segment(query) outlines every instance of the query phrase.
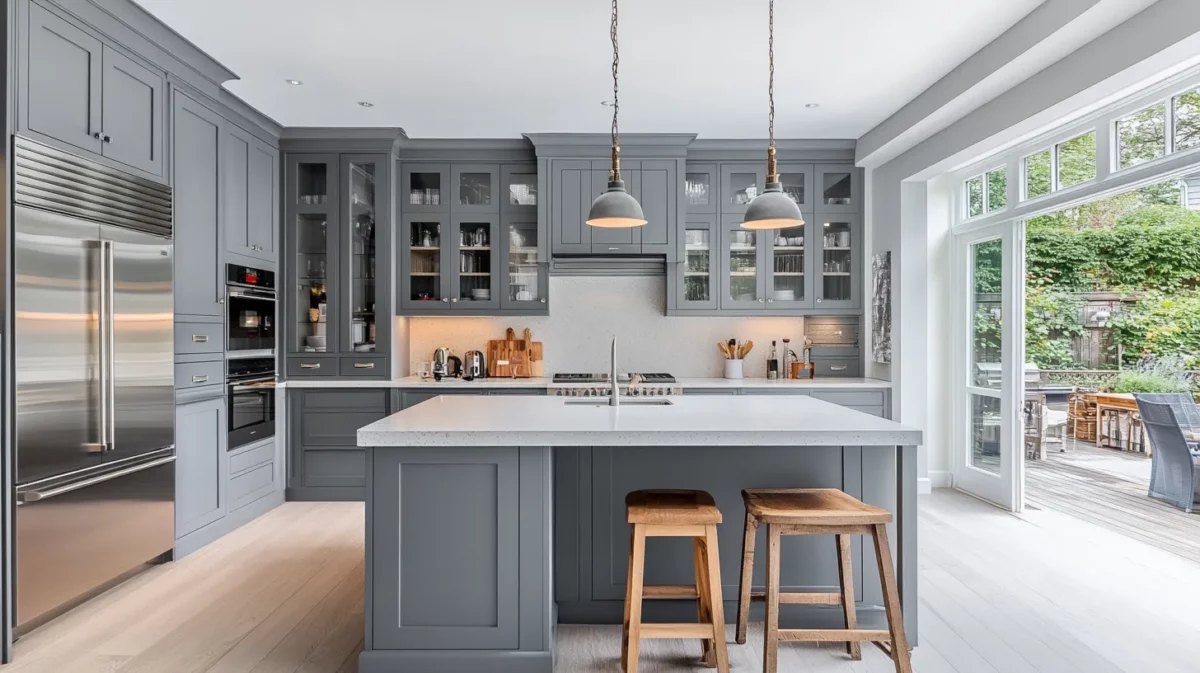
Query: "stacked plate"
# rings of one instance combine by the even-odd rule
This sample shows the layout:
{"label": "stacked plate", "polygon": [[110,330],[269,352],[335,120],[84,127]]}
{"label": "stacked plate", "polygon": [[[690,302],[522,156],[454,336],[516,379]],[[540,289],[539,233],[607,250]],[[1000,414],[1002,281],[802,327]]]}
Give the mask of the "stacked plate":
{"label": "stacked plate", "polygon": [[485,301],[490,299],[490,289],[486,288],[475,288],[470,291],[471,297],[473,300],[480,301]]}

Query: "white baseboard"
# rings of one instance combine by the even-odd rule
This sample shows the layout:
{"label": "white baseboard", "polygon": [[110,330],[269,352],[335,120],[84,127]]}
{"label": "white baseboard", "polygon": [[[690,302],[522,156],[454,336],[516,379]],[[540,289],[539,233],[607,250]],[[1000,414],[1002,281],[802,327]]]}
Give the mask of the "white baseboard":
{"label": "white baseboard", "polygon": [[947,471],[931,471],[929,474],[929,480],[931,483],[932,488],[950,488],[953,484],[953,480],[951,472]]}
{"label": "white baseboard", "polygon": [[930,478],[918,478],[918,495],[930,494],[932,491],[932,484]]}

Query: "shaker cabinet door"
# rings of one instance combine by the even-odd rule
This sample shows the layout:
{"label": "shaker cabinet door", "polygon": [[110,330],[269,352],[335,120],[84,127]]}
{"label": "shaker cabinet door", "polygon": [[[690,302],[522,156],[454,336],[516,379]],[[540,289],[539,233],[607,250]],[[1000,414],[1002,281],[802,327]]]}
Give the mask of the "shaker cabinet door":
{"label": "shaker cabinet door", "polygon": [[591,161],[581,160],[563,160],[555,159],[550,162],[552,174],[552,196],[550,204],[550,223],[552,230],[552,253],[557,254],[590,254],[592,250],[592,228],[585,223],[593,197],[593,174]]}
{"label": "shaker cabinet door", "polygon": [[223,120],[219,115],[177,91],[174,96],[173,155],[175,182],[174,199],[175,285],[175,313],[181,315],[220,316],[224,314],[224,283],[219,254],[221,247],[219,222],[221,217],[219,179],[221,169],[220,154]]}
{"label": "shaker cabinet door", "polygon": [[223,396],[214,399],[179,406],[176,410],[176,539],[224,517],[227,509],[226,494],[228,467],[226,403]]}
{"label": "shaker cabinet door", "polygon": [[277,150],[254,137],[249,148],[247,173],[248,183],[248,229],[247,238],[257,258],[272,262],[277,261],[279,221],[278,215],[279,193],[279,155]]}
{"label": "shaker cabinet door", "polygon": [[163,175],[162,126],[162,104],[165,87],[164,76],[141,65],[106,45],[103,50],[103,138],[102,153],[105,157],[154,175]]}
{"label": "shaker cabinet door", "polygon": [[225,237],[226,247],[229,252],[253,257],[255,252],[250,241],[249,188],[249,166],[252,144],[249,134],[231,124],[227,124],[226,144],[224,148],[223,201]]}
{"label": "shaker cabinet door", "polygon": [[677,175],[677,162],[672,160],[643,160],[638,174],[637,193],[647,224],[639,228],[641,254],[664,254],[670,262],[675,251],[670,247],[673,240],[671,234],[677,227],[678,188]]}
{"label": "shaker cabinet door", "polygon": [[26,37],[21,102],[21,128],[97,154],[101,153],[102,139],[101,118],[102,42],[33,1],[27,4],[29,15],[29,31]]}

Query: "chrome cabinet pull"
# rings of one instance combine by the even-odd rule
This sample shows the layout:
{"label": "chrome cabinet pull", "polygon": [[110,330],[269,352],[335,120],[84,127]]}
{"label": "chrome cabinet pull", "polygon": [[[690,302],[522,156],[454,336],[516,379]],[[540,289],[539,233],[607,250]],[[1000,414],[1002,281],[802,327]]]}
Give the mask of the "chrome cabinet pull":
{"label": "chrome cabinet pull", "polygon": [[452,302],[456,303],[458,300],[458,298],[452,298],[451,301]]}
{"label": "chrome cabinet pull", "polygon": [[200,334],[195,334],[191,336],[193,343],[206,343],[210,337],[208,335]]}
{"label": "chrome cabinet pull", "polygon": [[831,371],[843,371],[847,369],[847,365],[834,365],[830,367]]}
{"label": "chrome cabinet pull", "polygon": [[357,369],[372,369],[375,367],[375,363],[371,362],[356,362],[353,366]]}
{"label": "chrome cabinet pull", "polygon": [[442,302],[448,303],[449,299],[447,298],[442,298]]}
{"label": "chrome cabinet pull", "polygon": [[321,363],[301,363],[300,366],[303,369],[318,369],[321,367]]}
{"label": "chrome cabinet pull", "polygon": [[208,381],[209,377],[208,375],[193,375],[190,380],[194,383],[203,383]]}

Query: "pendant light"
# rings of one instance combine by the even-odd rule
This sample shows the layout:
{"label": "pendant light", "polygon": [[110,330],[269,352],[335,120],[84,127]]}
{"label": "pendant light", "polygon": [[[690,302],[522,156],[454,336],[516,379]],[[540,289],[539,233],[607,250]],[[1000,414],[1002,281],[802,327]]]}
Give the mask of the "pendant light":
{"label": "pendant light", "polygon": [[777,174],[776,153],[774,142],[774,102],[773,89],[774,73],[773,30],[774,0],[769,0],[769,142],[767,164],[767,178],[764,192],[753,199],[747,209],[741,227],[745,229],[760,230],[769,230],[801,226],[804,222],[798,204],[783,191]]}
{"label": "pendant light", "polygon": [[640,205],[626,190],[620,175],[619,161],[618,102],[618,76],[619,54],[617,35],[618,15],[617,0],[613,0],[610,33],[613,50],[612,72],[613,78],[613,111],[611,161],[610,179],[607,190],[592,202],[586,222],[591,226],[602,228],[631,228],[645,225],[647,223]]}

